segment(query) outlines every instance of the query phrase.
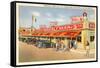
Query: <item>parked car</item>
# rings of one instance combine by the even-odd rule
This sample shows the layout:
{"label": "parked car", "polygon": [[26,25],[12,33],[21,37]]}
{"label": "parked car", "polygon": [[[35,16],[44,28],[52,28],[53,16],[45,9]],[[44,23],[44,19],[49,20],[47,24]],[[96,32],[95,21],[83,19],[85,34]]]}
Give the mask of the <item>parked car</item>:
{"label": "parked car", "polygon": [[46,40],[37,40],[36,42],[36,46],[40,48],[51,48],[52,46],[50,41]]}
{"label": "parked car", "polygon": [[34,38],[27,38],[26,43],[29,44],[35,44],[36,43],[36,39]]}

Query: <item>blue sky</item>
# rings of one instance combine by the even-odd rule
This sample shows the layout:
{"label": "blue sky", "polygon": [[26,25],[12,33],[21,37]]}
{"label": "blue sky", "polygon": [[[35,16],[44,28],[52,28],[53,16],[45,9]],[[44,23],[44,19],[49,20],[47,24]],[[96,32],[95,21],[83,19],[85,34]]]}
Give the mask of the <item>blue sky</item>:
{"label": "blue sky", "polygon": [[48,26],[50,25],[50,22],[55,21],[59,22],[58,23],[58,25],[70,24],[71,20],[70,18],[73,16],[82,16],[82,15],[85,10],[88,14],[88,16],[89,20],[93,20],[95,16],[94,14],[94,10],[90,7],[89,8],[84,10],[83,8],[78,9],[80,8],[66,8],[68,7],[64,8],[55,8],[49,7],[51,8],[45,7],[39,7],[25,6],[20,6],[19,9],[19,21],[20,27],[31,27],[32,21],[32,15],[35,15],[36,21],[33,25],[35,28],[39,28],[39,25],[44,25],[44,24]]}

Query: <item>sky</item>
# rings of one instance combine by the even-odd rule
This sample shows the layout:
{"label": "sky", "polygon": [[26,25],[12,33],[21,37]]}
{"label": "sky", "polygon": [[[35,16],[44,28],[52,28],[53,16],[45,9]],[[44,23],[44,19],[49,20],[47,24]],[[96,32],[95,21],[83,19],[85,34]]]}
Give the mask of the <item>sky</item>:
{"label": "sky", "polygon": [[58,22],[58,25],[71,24],[71,17],[76,16],[82,16],[82,15],[84,11],[87,12],[88,16],[89,21],[90,20],[94,20],[95,16],[94,11],[92,7],[88,7],[88,9],[78,7],[76,8],[72,8],[66,7],[62,8],[58,7],[59,8],[50,7],[46,7],[32,6],[20,6],[19,9],[19,23],[20,27],[31,27],[32,23],[32,15],[34,15],[36,19],[36,20],[33,24],[33,25],[35,28],[39,28],[40,25],[46,25],[48,28],[50,26],[50,22]]}

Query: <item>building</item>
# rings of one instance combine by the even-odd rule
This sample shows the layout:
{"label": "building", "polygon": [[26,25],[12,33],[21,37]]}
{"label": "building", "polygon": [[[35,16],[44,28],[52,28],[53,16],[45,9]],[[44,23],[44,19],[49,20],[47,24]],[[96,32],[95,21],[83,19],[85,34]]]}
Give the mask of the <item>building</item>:
{"label": "building", "polygon": [[87,13],[85,12],[84,11],[83,16],[79,17],[81,18],[79,22],[80,23],[73,23],[66,25],[54,26],[47,28],[43,28],[37,29],[33,31],[30,31],[30,29],[28,30],[29,29],[25,29],[21,32],[20,30],[20,36],[27,37],[25,38],[30,37],[32,37],[43,40],[49,40],[54,43],[56,43],[56,39],[60,39],[64,44],[66,44],[68,40],[76,40],[77,42],[78,47],[80,48],[84,48],[85,50],[86,46],[86,42],[89,41],[90,45],[91,48],[95,48],[95,29],[96,25],[95,27],[95,22],[89,22],[87,17]]}

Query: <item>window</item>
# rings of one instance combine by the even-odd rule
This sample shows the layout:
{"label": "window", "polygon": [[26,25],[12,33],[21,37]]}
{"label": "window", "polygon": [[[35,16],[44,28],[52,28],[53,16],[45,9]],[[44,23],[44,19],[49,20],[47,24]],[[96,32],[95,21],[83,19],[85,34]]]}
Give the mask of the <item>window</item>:
{"label": "window", "polygon": [[62,36],[61,40],[65,40],[64,36],[63,38]]}
{"label": "window", "polygon": [[66,38],[69,40],[71,40],[71,38],[69,37]]}
{"label": "window", "polygon": [[72,38],[72,40],[76,40],[76,38]]}
{"label": "window", "polygon": [[93,42],[95,37],[94,36],[90,36],[90,42]]}
{"label": "window", "polygon": [[78,42],[81,42],[81,36],[78,36],[77,39]]}

